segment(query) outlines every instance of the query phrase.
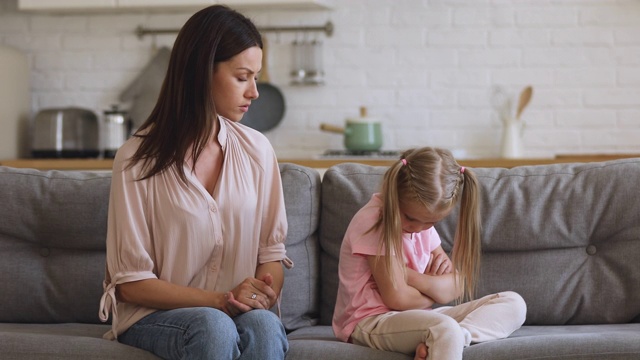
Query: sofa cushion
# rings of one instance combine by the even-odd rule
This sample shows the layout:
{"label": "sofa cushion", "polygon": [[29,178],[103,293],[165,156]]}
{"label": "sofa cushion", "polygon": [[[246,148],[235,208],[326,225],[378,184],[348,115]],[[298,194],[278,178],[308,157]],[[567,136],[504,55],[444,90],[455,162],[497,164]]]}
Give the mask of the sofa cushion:
{"label": "sofa cushion", "polygon": [[362,359],[371,360],[411,360],[413,357],[401,353],[378,350],[368,347],[343,342],[336,339],[333,333],[331,326],[324,326],[323,325],[298,329],[288,335],[290,348],[286,357],[287,359],[322,360],[358,360]]}
{"label": "sofa cushion", "polygon": [[149,360],[160,359],[149,352],[114,341],[105,340],[101,336],[111,327],[108,325],[96,324],[9,324],[0,323],[0,347],[3,360],[23,360],[45,359],[50,360],[57,359],[61,360],[76,359],[108,359],[131,360]]}
{"label": "sofa cushion", "polygon": [[[640,315],[640,214],[640,192],[637,187],[640,176],[640,159],[627,159],[600,163],[565,164],[507,169],[481,169],[477,171],[483,192],[483,240],[484,256],[479,293],[484,294],[513,289],[523,296],[528,305],[527,324],[553,325],[574,324],[606,324],[631,322]],[[457,215],[442,223],[438,229],[447,239],[451,239]]]}
{"label": "sofa cushion", "polygon": [[318,317],[319,295],[319,261],[318,228],[320,205],[320,176],[317,171],[292,164],[280,164],[289,229],[286,243],[287,255],[294,263],[294,268],[285,271],[285,282],[282,290],[281,311],[282,321],[286,329],[290,331],[301,327],[315,325]]}
{"label": "sofa cushion", "polygon": [[105,241],[110,175],[103,173],[49,171],[45,172],[29,169],[16,169],[0,167],[0,260],[1,287],[0,294],[0,322],[54,323],[61,322],[99,323],[98,308],[104,274]]}
{"label": "sofa cushion", "polygon": [[338,285],[338,266],[341,242],[351,219],[355,214],[370,198],[373,193],[379,191],[380,184],[387,167],[377,167],[351,163],[346,163],[331,167],[325,173],[322,180],[322,204],[320,229],[321,261],[321,283],[320,324],[331,325],[336,300]]}
{"label": "sofa cushion", "polygon": [[[508,339],[475,344],[464,349],[464,360],[554,359],[571,360],[600,359],[635,360],[640,358],[640,323],[630,324],[581,325],[551,326],[525,326],[517,330]],[[411,359],[414,357],[395,352],[382,352],[358,345],[342,343],[335,339],[331,326],[319,326],[302,328],[289,334],[290,351],[287,358],[306,359]]]}
{"label": "sofa cushion", "polygon": [[475,344],[464,349],[464,360],[485,360],[542,359],[581,360],[634,360],[640,358],[640,324],[606,324],[604,325],[577,325],[555,326],[525,326],[515,332],[507,339]]}
{"label": "sofa cushion", "polygon": [[[31,323],[61,323],[66,322],[99,323],[98,309],[105,269],[105,253],[106,225],[111,176],[109,172],[43,171],[0,167],[0,280],[0,322]],[[317,233],[320,199],[320,177],[317,171],[292,164],[280,164],[289,228],[287,243],[287,253],[297,266],[285,272],[285,285],[283,289],[281,309],[283,322],[288,330],[315,324],[318,314],[318,247]]]}
{"label": "sofa cushion", "polygon": [[[494,168],[475,168],[482,190],[483,256],[478,296],[511,289],[521,294],[528,305],[527,324],[592,324],[637,322],[640,317],[640,220],[640,192],[637,187],[640,176],[640,159],[627,159],[607,162],[516,167],[512,169]],[[354,164],[342,164],[329,169],[323,177],[320,236],[321,252],[321,324],[330,324],[336,297],[339,248],[348,223],[357,210],[368,201],[372,193],[378,191],[385,168]],[[458,210],[436,226],[442,238],[445,250],[450,251]]]}

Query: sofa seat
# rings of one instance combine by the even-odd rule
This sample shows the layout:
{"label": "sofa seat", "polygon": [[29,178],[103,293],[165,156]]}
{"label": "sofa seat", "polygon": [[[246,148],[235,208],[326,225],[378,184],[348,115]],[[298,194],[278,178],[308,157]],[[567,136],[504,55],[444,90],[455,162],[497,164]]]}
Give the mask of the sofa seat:
{"label": "sofa seat", "polygon": [[[541,326],[524,326],[515,332],[507,339],[472,345],[464,350],[464,360],[517,360],[550,359],[587,359],[636,360],[640,358],[640,322],[630,324],[580,325]],[[289,334],[291,358],[300,359],[350,360],[359,359],[366,353],[367,357],[361,359],[397,359],[409,360],[413,357],[397,353],[385,352],[338,342],[333,334],[331,327],[321,325],[299,329]]]}
{"label": "sofa seat", "polygon": [[101,337],[109,329],[111,325],[97,324],[67,323],[37,324],[13,323],[0,323],[0,358],[4,360],[21,359],[117,359],[121,360],[138,359],[150,360],[159,358],[146,351],[116,342],[106,340]]}
{"label": "sofa seat", "polygon": [[[464,360],[488,359],[487,354],[491,354],[491,360],[512,360],[561,358],[574,359],[605,359],[628,360],[637,359],[640,352],[640,323],[630,324],[543,326],[525,326],[513,333],[508,339],[472,345],[464,350]],[[102,336],[108,329],[110,325],[90,324],[34,324],[2,323],[0,327],[0,347],[3,351],[2,359],[22,358],[41,359],[61,358],[74,359],[159,359],[150,353],[114,342],[105,341]],[[330,326],[320,325],[295,330],[289,334],[290,350],[287,359],[353,360],[358,359],[387,360],[404,360],[413,358],[397,353],[385,352],[343,343],[336,339]]]}
{"label": "sofa seat", "polygon": [[542,359],[619,360],[627,360],[640,359],[640,324],[634,323],[630,324],[569,325],[545,326],[524,326],[506,339],[472,345],[464,350],[464,360],[525,360]]}

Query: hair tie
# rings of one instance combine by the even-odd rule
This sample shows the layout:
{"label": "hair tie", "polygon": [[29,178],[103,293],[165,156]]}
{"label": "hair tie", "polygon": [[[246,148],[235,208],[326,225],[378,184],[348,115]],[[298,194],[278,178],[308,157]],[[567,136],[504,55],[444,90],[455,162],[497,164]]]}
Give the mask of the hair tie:
{"label": "hair tie", "polygon": [[463,165],[460,169],[460,173],[464,174],[465,168]]}
{"label": "hair tie", "polygon": [[404,159],[401,159],[402,164],[406,166],[407,164],[407,160],[403,158]]}

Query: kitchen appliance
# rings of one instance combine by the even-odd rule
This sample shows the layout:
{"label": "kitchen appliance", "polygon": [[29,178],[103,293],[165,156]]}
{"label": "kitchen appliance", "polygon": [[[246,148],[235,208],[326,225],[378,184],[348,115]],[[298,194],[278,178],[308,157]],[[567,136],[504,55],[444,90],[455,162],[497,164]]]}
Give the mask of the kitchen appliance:
{"label": "kitchen appliance", "polygon": [[381,123],[367,116],[367,111],[366,107],[360,107],[360,118],[347,119],[344,128],[328,124],[321,124],[319,129],[326,131],[344,134],[344,144],[347,150],[352,151],[378,151],[382,145],[382,134]]}
{"label": "kitchen appliance", "polygon": [[39,111],[33,120],[33,133],[31,153],[34,158],[83,158],[98,157],[100,152],[99,145],[99,127],[97,115],[92,110],[76,107],[68,107],[66,108],[50,108]]}
{"label": "kitchen appliance", "polygon": [[104,114],[101,131],[101,142],[105,158],[114,158],[118,149],[120,148],[128,138],[131,130],[131,120],[127,118],[127,112],[119,109],[117,105],[112,105],[112,109],[104,111]]}

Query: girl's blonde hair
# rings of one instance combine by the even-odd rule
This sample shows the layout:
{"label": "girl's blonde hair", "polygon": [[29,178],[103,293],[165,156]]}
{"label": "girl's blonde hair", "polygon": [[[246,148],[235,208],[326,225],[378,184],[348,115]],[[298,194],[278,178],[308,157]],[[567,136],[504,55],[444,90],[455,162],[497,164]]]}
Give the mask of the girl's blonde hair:
{"label": "girl's blonde hair", "polygon": [[455,233],[451,259],[463,290],[458,301],[466,301],[474,298],[479,269],[481,251],[479,197],[479,188],[476,176],[471,170],[463,168],[458,164],[448,150],[429,147],[406,150],[402,155],[401,160],[392,165],[385,173],[382,186],[383,206],[380,219],[373,229],[381,229],[380,255],[385,248],[387,254],[396,256],[385,256],[387,270],[392,271],[392,261],[400,261],[404,270],[402,231],[400,208],[400,202],[418,201],[431,213],[445,213],[453,209],[460,199],[459,217]]}

